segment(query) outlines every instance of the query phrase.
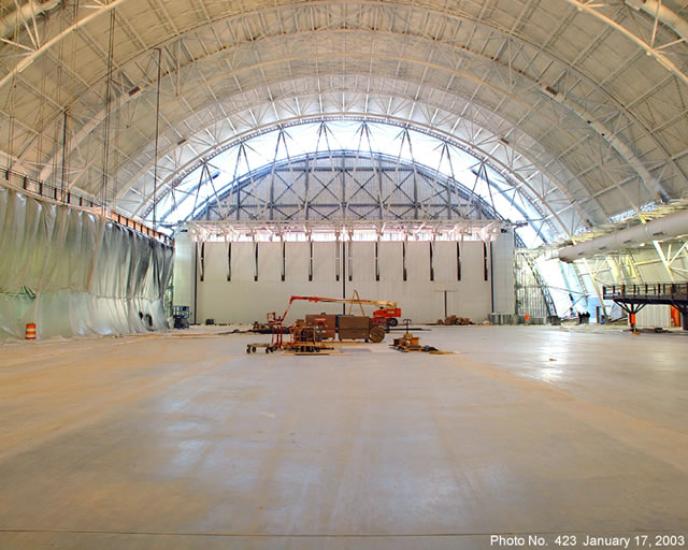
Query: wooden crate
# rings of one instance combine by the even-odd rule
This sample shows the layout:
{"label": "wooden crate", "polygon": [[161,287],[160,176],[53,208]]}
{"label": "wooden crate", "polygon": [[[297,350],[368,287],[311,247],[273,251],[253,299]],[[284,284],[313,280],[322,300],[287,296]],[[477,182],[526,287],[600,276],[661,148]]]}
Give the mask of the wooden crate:
{"label": "wooden crate", "polygon": [[338,318],[338,331],[340,340],[359,339],[367,340],[369,338],[371,318],[364,316],[340,315]]}

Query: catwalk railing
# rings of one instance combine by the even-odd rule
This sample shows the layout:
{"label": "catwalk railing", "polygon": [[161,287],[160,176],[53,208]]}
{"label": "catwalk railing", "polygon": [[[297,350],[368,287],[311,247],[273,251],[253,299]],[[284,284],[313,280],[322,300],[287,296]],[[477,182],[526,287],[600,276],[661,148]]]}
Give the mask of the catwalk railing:
{"label": "catwalk railing", "polygon": [[603,299],[610,300],[632,304],[659,304],[680,305],[684,306],[688,305],[688,282],[682,283],[658,283],[635,285],[616,285],[603,287]]}

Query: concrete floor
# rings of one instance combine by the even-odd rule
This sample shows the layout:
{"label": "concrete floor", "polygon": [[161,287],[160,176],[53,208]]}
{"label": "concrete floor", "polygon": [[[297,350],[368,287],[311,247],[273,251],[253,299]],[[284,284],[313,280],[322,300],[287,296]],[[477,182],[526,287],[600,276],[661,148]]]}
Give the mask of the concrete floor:
{"label": "concrete floor", "polygon": [[264,337],[167,335],[10,345],[0,348],[0,548],[206,548],[381,549],[488,548],[490,534],[615,534],[688,532],[688,337],[677,335],[590,334],[535,327],[442,327],[423,334],[424,342],[459,351],[456,355],[401,354],[382,345],[354,347],[343,354],[317,358],[243,353],[247,341]]}

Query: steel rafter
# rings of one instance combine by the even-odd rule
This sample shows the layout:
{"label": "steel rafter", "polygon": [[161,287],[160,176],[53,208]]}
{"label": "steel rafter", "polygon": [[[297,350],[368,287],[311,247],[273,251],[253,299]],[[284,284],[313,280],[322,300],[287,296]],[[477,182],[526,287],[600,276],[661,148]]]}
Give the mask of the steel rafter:
{"label": "steel rafter", "polygon": [[[525,14],[528,10],[523,9],[519,14],[518,18],[515,22],[509,29],[510,35],[514,36],[518,35],[517,29],[523,26]],[[486,24],[485,20],[480,17],[475,17],[471,16],[468,9],[465,13],[453,14],[455,13],[444,14],[450,17],[455,17],[459,16],[464,18],[464,19],[478,22],[482,25]],[[209,13],[207,9],[205,11],[201,9],[199,11],[204,13],[208,23],[212,18],[207,17],[208,13]],[[495,31],[501,32],[504,30],[495,28]],[[409,28],[412,25],[406,24],[405,29]],[[281,21],[280,25],[284,28],[285,24]],[[523,36],[518,38],[522,40]],[[378,6],[372,6],[375,8]],[[316,9],[314,6],[312,9]]]}
{"label": "steel rafter", "polygon": [[[267,222],[309,220],[315,221],[369,220],[468,220],[503,219],[494,207],[459,182],[428,167],[393,156],[356,150],[333,150],[325,148],[315,152],[280,160],[258,168],[238,178],[219,194],[214,194],[202,203],[195,204],[190,219],[243,221],[263,220]],[[357,200],[357,193],[372,179],[384,178],[388,180],[386,195],[382,198],[385,205],[382,217],[372,214],[378,212],[379,203],[376,197],[370,195]],[[452,217],[447,214],[445,201],[436,198],[449,187],[458,198],[451,208]],[[266,216],[266,205],[283,216],[279,218]],[[422,206],[423,216],[408,217],[406,213],[417,211],[417,205]],[[208,184],[213,178],[201,177],[195,189]],[[332,191],[332,186],[340,186],[341,197]],[[412,196],[414,189],[421,194],[420,198]],[[305,196],[306,192],[314,193],[308,201]],[[304,183],[308,179],[311,189],[306,189]],[[324,199],[320,198],[323,193],[328,194]],[[237,195],[243,198],[237,202]],[[276,189],[280,194],[273,195]]]}

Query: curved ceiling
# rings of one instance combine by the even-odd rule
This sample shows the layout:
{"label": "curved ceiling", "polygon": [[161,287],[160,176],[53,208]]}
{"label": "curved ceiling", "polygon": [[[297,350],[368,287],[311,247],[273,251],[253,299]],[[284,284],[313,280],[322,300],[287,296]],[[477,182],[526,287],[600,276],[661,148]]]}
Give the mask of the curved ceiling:
{"label": "curved ceiling", "polygon": [[500,219],[515,224],[522,240],[532,245],[547,242],[558,229],[547,221],[547,213],[541,210],[541,202],[522,184],[466,150],[422,132],[371,121],[338,120],[327,122],[304,122],[286,129],[282,128],[236,143],[210,161],[201,164],[160,193],[155,213],[144,212],[146,218],[154,218],[166,228],[188,219],[275,220],[290,221],[328,220],[339,224],[371,217],[379,221],[443,221],[456,223],[461,220]]}
{"label": "curved ceiling", "polygon": [[[604,223],[621,212],[638,211],[648,203],[686,196],[688,183],[688,49],[681,23],[688,12],[685,2],[664,0],[653,13],[634,0],[591,3],[580,0],[396,1],[328,1],[110,0],[93,5],[49,0],[44,14],[17,26],[0,47],[0,155],[4,163],[35,176],[84,190],[131,214],[149,210],[154,180],[158,182],[155,197],[217,152],[263,131],[308,120],[347,118],[378,120],[417,128],[468,149],[531,190],[561,237]],[[9,13],[14,2],[3,2],[3,14]]]}

